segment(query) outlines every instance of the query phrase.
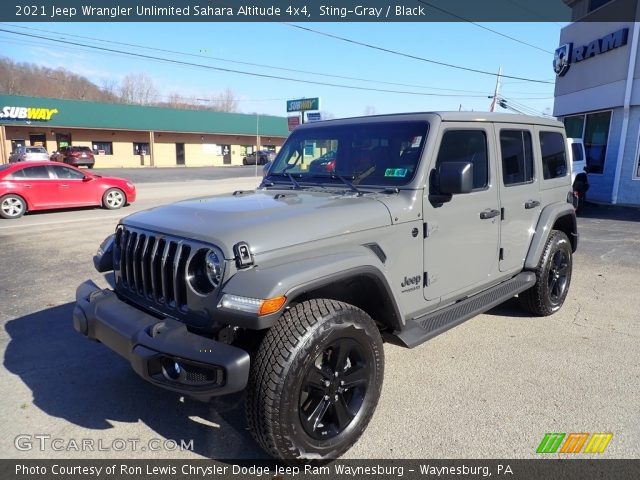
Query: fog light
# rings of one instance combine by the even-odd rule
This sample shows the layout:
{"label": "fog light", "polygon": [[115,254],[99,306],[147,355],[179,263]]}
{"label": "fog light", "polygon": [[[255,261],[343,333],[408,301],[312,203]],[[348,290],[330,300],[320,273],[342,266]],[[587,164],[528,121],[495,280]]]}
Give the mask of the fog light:
{"label": "fog light", "polygon": [[183,379],[185,375],[183,368],[181,367],[179,363],[167,357],[162,362],[162,373],[164,377],[168,380],[175,381],[179,381]]}

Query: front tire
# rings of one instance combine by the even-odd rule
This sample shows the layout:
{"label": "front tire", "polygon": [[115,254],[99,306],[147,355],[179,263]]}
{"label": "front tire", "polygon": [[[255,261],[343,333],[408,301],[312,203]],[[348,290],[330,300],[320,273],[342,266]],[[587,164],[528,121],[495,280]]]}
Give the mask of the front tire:
{"label": "front tire", "polygon": [[282,459],[333,459],[343,454],[358,440],[371,419],[379,398],[383,381],[384,359],[382,340],[376,325],[364,311],[346,303],[325,299],[317,299],[303,302],[284,312],[279,321],[268,332],[262,342],[252,366],[247,394],[246,407],[247,421],[252,434],[260,446],[274,457]]}
{"label": "front tire", "polygon": [[0,198],[0,217],[7,219],[14,219],[19,218],[26,212],[27,206],[25,200],[21,197],[17,195],[12,194],[8,194]]}
{"label": "front tire", "polygon": [[564,232],[556,230],[552,230],[536,271],[536,284],[532,287],[519,295],[521,305],[530,312],[539,316],[547,316],[553,314],[561,308],[566,298],[569,289],[572,273],[572,249],[568,238]]}
{"label": "front tire", "polygon": [[102,200],[103,207],[106,209],[113,210],[120,208],[126,204],[126,197],[125,193],[121,190],[117,188],[111,188],[104,193]]}

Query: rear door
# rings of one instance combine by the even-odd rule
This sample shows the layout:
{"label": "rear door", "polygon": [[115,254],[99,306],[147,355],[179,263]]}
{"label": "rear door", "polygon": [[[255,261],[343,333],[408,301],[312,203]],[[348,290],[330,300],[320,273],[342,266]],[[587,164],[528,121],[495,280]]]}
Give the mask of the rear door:
{"label": "rear door", "polygon": [[36,165],[34,166],[28,166],[19,170],[14,171],[11,175],[12,182],[15,187],[15,191],[27,199],[28,204],[32,208],[52,208],[56,205],[58,193],[55,185],[55,181],[51,178],[48,168],[42,165]]}
{"label": "rear door", "polygon": [[471,193],[454,195],[450,201],[442,204],[433,204],[426,196],[424,206],[427,235],[424,241],[425,274],[427,278],[424,296],[429,301],[459,297],[488,281],[497,270],[500,217],[498,197],[498,187],[496,183],[495,152],[493,145],[494,132],[491,124],[447,122],[442,124],[436,161],[432,168],[432,177],[440,164],[446,162],[469,162],[473,164],[474,188]]}
{"label": "rear door", "polygon": [[496,143],[498,147],[499,167],[499,178],[502,219],[500,237],[499,267],[500,271],[505,272],[522,268],[534,230],[537,224],[541,209],[541,198],[538,179],[535,169],[536,161],[534,155],[534,138],[535,132],[533,127],[520,124],[496,124]]}

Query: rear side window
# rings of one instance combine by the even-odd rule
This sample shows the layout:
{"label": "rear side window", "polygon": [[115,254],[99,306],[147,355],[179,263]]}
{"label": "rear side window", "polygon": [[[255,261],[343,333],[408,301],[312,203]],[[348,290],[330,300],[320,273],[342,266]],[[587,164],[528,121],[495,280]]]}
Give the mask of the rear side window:
{"label": "rear side window", "polygon": [[557,178],[565,176],[568,172],[567,165],[567,161],[565,149],[565,143],[562,134],[554,132],[549,132],[541,131],[540,136],[541,152],[542,156],[543,176],[545,180]]}
{"label": "rear side window", "polygon": [[572,143],[571,145],[572,149],[573,159],[575,162],[584,161],[583,150],[582,146],[581,145],[576,143]]}
{"label": "rear side window", "polygon": [[58,179],[83,179],[84,175],[83,173],[65,166],[52,166],[53,170],[55,174]]}
{"label": "rear side window", "polygon": [[504,185],[507,186],[527,183],[531,183],[534,177],[533,172],[533,158],[532,139],[529,131],[519,130],[502,130],[500,134],[500,140],[502,160],[503,180]]}
{"label": "rear side window", "polygon": [[[23,173],[22,178],[38,179],[49,179],[49,174],[48,169],[44,166],[34,166],[32,167],[28,167],[21,170]],[[18,172],[14,172],[14,178]]]}
{"label": "rear side window", "polygon": [[473,166],[473,175],[474,179],[473,186],[474,191],[488,187],[488,159],[486,133],[482,130],[448,130],[443,135],[436,163],[436,167],[445,162],[470,162]]}

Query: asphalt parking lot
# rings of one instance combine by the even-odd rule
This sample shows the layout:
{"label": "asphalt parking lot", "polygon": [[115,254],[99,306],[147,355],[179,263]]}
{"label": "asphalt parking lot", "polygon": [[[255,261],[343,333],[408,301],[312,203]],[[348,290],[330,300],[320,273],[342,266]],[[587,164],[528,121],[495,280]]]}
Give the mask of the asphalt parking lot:
{"label": "asphalt parking lot", "polygon": [[[359,442],[346,455],[351,458],[532,458],[545,432],[612,432],[614,436],[602,458],[638,458],[640,451],[640,356],[637,351],[640,338],[640,210],[590,206],[579,220],[580,246],[574,258],[574,273],[565,307],[553,317],[528,318],[513,301],[477,317],[411,351],[387,343],[385,379],[382,396],[374,418]],[[106,283],[93,268],[91,257],[102,239],[112,232],[119,218],[131,212],[176,199],[251,187],[255,179],[153,183],[140,185],[139,202],[119,212],[90,209],[28,215],[21,219],[0,222],[0,345],[4,358],[0,374],[0,455],[4,458],[265,458],[246,430],[241,394],[218,399],[209,404],[186,400],[141,381],[125,362],[101,345],[85,340],[72,329],[71,316],[76,285],[89,278],[106,287]],[[72,440],[91,439],[111,447],[116,439],[138,439],[136,449],[130,443],[125,451],[107,450],[88,453],[70,449],[38,451],[16,449],[16,436],[41,434],[62,440],[62,448]],[[193,440],[193,451],[153,451],[145,447],[153,439]]]}
{"label": "asphalt parking lot", "polygon": [[262,166],[258,166],[256,171],[256,165],[249,165],[247,166],[203,167],[132,168],[107,169],[103,168],[93,170],[93,173],[105,176],[116,176],[126,178],[137,184],[142,183],[171,182],[200,181],[217,180],[231,178],[241,178],[254,177],[257,171],[257,176],[262,176]]}

